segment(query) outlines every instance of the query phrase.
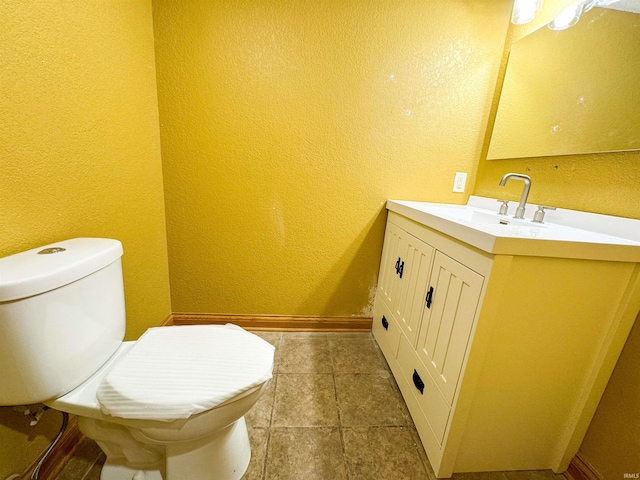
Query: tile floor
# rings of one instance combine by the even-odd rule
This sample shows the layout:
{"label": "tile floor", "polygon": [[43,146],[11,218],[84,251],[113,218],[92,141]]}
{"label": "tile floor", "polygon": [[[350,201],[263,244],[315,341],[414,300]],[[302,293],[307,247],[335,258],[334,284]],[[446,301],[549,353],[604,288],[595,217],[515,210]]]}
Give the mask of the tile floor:
{"label": "tile floor", "polygon": [[[246,416],[252,448],[252,460],[242,480],[402,480],[431,480],[435,478],[398,388],[382,355],[370,333],[305,333],[255,332],[276,347],[276,360],[273,379],[257,404]],[[95,443],[86,439],[56,480],[98,480],[104,457]],[[531,472],[497,472],[478,474],[454,474],[454,480],[564,480],[564,476],[547,471]]]}

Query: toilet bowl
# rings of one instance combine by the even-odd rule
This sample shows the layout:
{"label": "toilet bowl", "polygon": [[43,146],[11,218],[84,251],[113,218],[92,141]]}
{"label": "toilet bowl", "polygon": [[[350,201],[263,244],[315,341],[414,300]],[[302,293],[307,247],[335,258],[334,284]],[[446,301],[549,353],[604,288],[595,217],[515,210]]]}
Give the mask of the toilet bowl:
{"label": "toilet bowl", "polygon": [[74,239],[0,259],[0,369],[8,374],[0,378],[0,405],[16,405],[42,402],[54,409],[77,415],[79,428],[88,437],[95,440],[107,456],[101,475],[101,480],[235,480],[242,476],[250,461],[250,448],[244,416],[260,397],[272,375],[274,348],[264,340],[234,325],[209,325],[150,328],[135,342],[122,342],[124,331],[124,301],[120,258],[123,249],[118,241],[105,239]]}
{"label": "toilet bowl", "polygon": [[148,479],[153,480],[188,478],[194,480],[239,479],[247,468],[250,458],[250,446],[244,416],[260,397],[269,380],[273,366],[273,347],[259,338],[233,325],[214,326],[165,327],[148,330],[138,342],[124,342],[104,366],[82,384],[63,396],[44,403],[52,408],[78,416],[78,425],[84,435],[96,441],[107,457],[100,480]]}

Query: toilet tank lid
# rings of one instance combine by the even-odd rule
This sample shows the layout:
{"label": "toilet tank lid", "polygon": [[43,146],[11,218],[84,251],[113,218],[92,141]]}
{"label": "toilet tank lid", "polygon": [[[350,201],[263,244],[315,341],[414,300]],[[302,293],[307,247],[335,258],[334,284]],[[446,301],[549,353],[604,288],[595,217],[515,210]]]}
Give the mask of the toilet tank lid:
{"label": "toilet tank lid", "polygon": [[5,257],[0,259],[0,302],[4,302],[26,298],[55,289],[73,282],[91,274],[103,268],[112,263],[122,256],[123,252],[122,244],[117,240],[101,238],[75,238],[54,243]]}

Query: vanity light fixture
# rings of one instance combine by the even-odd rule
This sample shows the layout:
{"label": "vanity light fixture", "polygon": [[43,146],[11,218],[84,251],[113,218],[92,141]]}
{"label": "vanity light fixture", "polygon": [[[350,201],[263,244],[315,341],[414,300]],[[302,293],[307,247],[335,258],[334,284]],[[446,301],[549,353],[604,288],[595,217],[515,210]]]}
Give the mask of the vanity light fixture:
{"label": "vanity light fixture", "polygon": [[578,22],[583,11],[585,2],[583,2],[576,5],[571,6],[567,8],[559,15],[552,21],[548,24],[548,28],[559,31],[560,30],[564,30],[574,25]]}
{"label": "vanity light fixture", "polygon": [[511,20],[512,24],[525,24],[531,21],[542,6],[542,0],[515,0]]}
{"label": "vanity light fixture", "polygon": [[578,4],[567,8],[562,13],[548,24],[548,28],[559,31],[566,29],[576,24],[579,20],[582,13],[586,13],[594,7],[599,6],[605,7],[618,2],[621,0],[586,0]]}

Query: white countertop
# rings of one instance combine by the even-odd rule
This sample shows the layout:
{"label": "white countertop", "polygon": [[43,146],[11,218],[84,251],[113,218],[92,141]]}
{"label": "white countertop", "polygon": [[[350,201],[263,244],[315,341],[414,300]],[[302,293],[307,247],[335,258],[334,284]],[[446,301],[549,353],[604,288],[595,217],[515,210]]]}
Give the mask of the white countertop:
{"label": "white countertop", "polygon": [[495,199],[471,196],[467,205],[458,205],[397,200],[387,200],[387,209],[449,236],[492,254],[540,256],[613,261],[640,262],[640,220],[603,215],[559,208],[545,213],[545,223],[537,224],[530,221],[538,205],[527,204],[525,220],[512,219],[516,206],[512,201],[507,216],[497,215],[499,204]]}

